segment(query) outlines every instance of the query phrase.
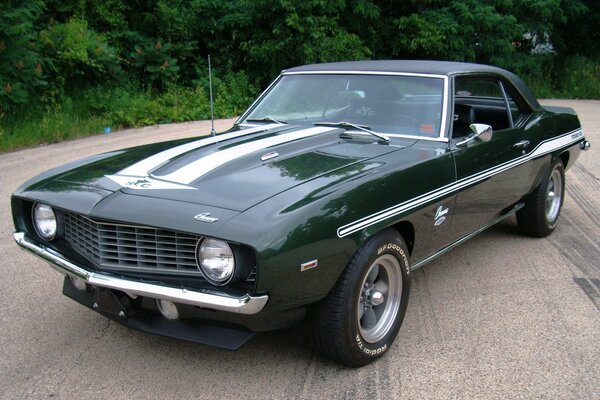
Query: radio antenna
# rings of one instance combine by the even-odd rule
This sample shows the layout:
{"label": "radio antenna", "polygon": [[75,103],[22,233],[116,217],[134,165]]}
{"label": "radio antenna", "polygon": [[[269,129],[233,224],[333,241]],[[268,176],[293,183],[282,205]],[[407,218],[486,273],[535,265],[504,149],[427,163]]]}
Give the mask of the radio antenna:
{"label": "radio antenna", "polygon": [[209,90],[210,100],[211,122],[211,135],[214,136],[216,135],[216,131],[214,125],[214,107],[213,102],[212,81],[211,64],[210,57],[210,53],[208,56],[208,60],[209,82]]}

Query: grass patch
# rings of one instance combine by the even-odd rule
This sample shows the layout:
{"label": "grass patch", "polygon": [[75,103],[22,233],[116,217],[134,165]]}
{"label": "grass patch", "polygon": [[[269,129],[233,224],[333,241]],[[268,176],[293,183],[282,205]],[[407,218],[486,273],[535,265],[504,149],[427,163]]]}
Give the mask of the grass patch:
{"label": "grass patch", "polygon": [[65,101],[64,103],[57,105],[42,113],[33,113],[29,115],[22,114],[7,118],[2,118],[0,126],[0,151],[8,151],[66,140],[102,132],[103,127],[106,126],[106,118],[102,116],[91,115],[73,111],[71,101]]}
{"label": "grass patch", "polygon": [[[156,94],[149,90],[119,87],[110,88],[98,87],[77,92],[63,97],[60,102],[44,110],[20,111],[9,117],[5,117],[0,120],[0,151],[7,151],[102,133],[106,127],[114,131],[119,129],[185,121],[206,119],[210,117],[210,107],[203,88],[172,88],[161,94]],[[236,110],[220,108],[218,115],[228,116]]]}
{"label": "grass patch", "polygon": [[[202,83],[192,88],[173,86],[160,93],[134,85],[123,87],[97,87],[76,91],[62,97],[61,101],[45,109],[22,109],[10,115],[0,116],[0,153],[100,133],[108,126],[112,130],[168,123],[210,119],[210,106],[207,91]],[[252,102],[257,92],[255,86],[251,85],[246,76],[233,73],[213,81],[215,94],[215,118],[223,118],[238,115]]]}

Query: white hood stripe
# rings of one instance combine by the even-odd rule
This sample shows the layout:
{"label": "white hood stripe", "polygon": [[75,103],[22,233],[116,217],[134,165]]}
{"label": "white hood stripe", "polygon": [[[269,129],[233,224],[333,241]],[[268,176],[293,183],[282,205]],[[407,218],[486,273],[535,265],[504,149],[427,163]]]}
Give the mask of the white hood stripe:
{"label": "white hood stripe", "polygon": [[142,160],[120,171],[115,175],[122,175],[130,177],[146,177],[150,172],[172,159],[193,150],[219,142],[230,139],[236,138],[258,132],[264,131],[273,128],[283,126],[282,124],[269,124],[220,135],[212,136],[208,137],[169,149]]}
{"label": "white hood stripe", "polygon": [[314,127],[311,128],[275,136],[246,143],[216,152],[190,163],[179,169],[167,175],[151,175],[155,178],[171,182],[182,184],[189,184],[206,174],[227,163],[257,151],[296,140],[336,130],[338,128],[324,127]]}

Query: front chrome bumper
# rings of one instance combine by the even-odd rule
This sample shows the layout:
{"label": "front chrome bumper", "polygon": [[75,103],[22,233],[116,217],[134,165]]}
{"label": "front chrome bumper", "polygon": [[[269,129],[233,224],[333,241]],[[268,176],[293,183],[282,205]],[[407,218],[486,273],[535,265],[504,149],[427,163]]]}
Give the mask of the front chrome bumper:
{"label": "front chrome bumper", "polygon": [[91,272],[73,263],[54,250],[34,242],[23,232],[15,232],[13,236],[18,245],[24,250],[37,256],[49,263],[51,267],[63,274],[81,278],[90,285],[119,290],[131,294],[158,299],[168,300],[177,303],[182,303],[211,309],[243,314],[255,314],[261,311],[268,301],[268,295],[252,296],[248,294],[238,297],[220,293],[215,293],[160,285],[111,276],[98,272]]}

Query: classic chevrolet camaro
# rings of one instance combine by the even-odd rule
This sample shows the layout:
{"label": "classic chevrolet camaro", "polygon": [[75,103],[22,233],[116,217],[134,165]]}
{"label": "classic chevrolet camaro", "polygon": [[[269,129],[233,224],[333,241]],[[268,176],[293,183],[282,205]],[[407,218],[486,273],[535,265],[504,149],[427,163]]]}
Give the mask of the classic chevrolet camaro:
{"label": "classic chevrolet camaro", "polygon": [[257,332],[284,328],[307,318],[311,342],[323,356],[349,366],[363,366],[386,353],[397,335],[408,305],[411,272],[513,213],[524,235],[547,237],[557,226],[564,198],[565,171],[589,145],[573,109],[541,106],[520,79],[508,71],[486,65],[424,61],[367,61],[310,65],[285,70],[227,132],[109,152],[74,162],[39,175],[19,187],[11,198],[16,242],[64,275],[63,294],[119,323],[135,329],[229,349],[237,349]]}

